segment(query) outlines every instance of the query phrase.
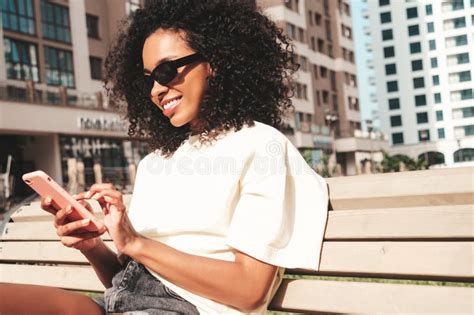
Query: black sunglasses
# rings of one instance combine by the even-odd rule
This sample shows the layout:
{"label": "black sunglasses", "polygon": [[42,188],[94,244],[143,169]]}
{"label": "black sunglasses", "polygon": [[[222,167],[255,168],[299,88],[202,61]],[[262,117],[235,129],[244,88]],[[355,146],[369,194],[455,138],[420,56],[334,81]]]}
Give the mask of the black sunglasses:
{"label": "black sunglasses", "polygon": [[153,69],[150,75],[144,75],[143,79],[144,81],[144,92],[149,94],[153,86],[155,81],[161,85],[165,85],[169,83],[174,80],[178,73],[177,70],[179,68],[197,61],[201,61],[205,59],[198,53],[196,53],[174,60],[166,61],[160,64]]}

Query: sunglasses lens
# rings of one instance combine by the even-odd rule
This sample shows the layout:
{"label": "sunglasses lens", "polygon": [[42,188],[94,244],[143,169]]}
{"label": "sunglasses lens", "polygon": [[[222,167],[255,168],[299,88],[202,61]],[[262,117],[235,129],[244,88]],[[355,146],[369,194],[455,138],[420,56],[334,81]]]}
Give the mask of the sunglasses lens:
{"label": "sunglasses lens", "polygon": [[168,83],[172,81],[176,76],[177,74],[177,70],[172,63],[168,62],[164,62],[156,68],[153,74],[157,82],[163,85]]}
{"label": "sunglasses lens", "polygon": [[149,75],[145,75],[143,81],[143,90],[145,94],[146,95],[150,95],[152,89],[154,84],[154,79]]}

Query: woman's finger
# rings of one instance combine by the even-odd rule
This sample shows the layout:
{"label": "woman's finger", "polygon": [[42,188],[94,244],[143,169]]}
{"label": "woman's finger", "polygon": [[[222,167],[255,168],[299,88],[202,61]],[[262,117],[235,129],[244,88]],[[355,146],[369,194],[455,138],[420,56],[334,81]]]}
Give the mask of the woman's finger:
{"label": "woman's finger", "polygon": [[52,199],[50,196],[46,196],[41,198],[41,208],[46,211],[54,215],[55,215],[58,209],[55,209],[53,205]]}
{"label": "woman's finger", "polygon": [[86,198],[91,198],[94,194],[99,192],[103,190],[116,190],[116,189],[113,184],[109,183],[105,183],[103,184],[95,184],[91,186],[88,192],[86,192],[85,197]]}
{"label": "woman's finger", "polygon": [[67,216],[72,213],[72,207],[70,206],[65,206],[67,207],[63,208],[56,212],[54,222],[54,226],[57,228],[64,225],[65,224],[67,220]]}
{"label": "woman's finger", "polygon": [[78,236],[65,236],[61,237],[61,243],[65,246],[69,247],[73,247],[79,244],[80,242],[100,236],[100,234],[96,232],[92,232],[88,233],[84,233]]}
{"label": "woman's finger", "polygon": [[123,211],[126,209],[124,204],[123,202],[123,198],[122,193],[115,190],[104,190],[94,195],[93,198],[94,199],[104,203],[105,201],[106,207],[106,209],[108,205],[114,205],[119,211]]}
{"label": "woman's finger", "polygon": [[60,225],[57,229],[57,235],[61,237],[69,235],[77,231],[78,230],[87,226],[91,223],[91,219],[82,219],[84,220],[73,221],[73,222],[62,225]]}
{"label": "woman's finger", "polygon": [[118,191],[105,189],[95,194],[91,199],[93,199],[97,200],[101,198],[106,196],[109,197],[108,200],[115,199],[122,201],[123,197],[122,193]]}

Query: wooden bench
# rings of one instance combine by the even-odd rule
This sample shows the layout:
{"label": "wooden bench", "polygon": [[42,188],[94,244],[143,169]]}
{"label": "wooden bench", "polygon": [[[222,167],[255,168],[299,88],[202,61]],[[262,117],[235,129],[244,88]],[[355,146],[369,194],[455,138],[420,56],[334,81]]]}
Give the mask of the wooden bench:
{"label": "wooden bench", "polygon": [[[328,179],[330,194],[330,210],[319,272],[308,272],[304,270],[287,270],[287,275],[271,304],[271,310],[310,313],[474,313],[474,188],[473,181],[474,167],[332,178]],[[0,282],[40,284],[75,290],[101,292],[103,287],[86,261],[78,251],[64,247],[58,242],[51,221],[52,216],[40,210],[38,202],[22,207],[12,218],[14,222],[7,224],[0,245]]]}

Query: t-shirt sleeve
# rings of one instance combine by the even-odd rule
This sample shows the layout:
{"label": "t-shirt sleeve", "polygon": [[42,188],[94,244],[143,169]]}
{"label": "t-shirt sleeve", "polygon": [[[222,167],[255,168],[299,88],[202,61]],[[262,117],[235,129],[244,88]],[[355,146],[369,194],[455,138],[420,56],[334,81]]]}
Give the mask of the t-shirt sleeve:
{"label": "t-shirt sleeve", "polygon": [[287,268],[301,268],[319,270],[319,262],[327,219],[328,195],[326,182],[307,163],[298,151],[286,137],[276,135],[259,142],[254,151],[245,159],[240,180],[240,196],[233,214],[228,233],[227,244],[235,249],[267,263]]}

